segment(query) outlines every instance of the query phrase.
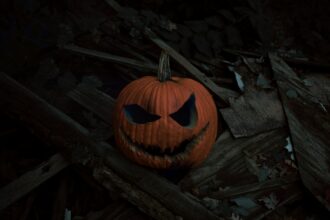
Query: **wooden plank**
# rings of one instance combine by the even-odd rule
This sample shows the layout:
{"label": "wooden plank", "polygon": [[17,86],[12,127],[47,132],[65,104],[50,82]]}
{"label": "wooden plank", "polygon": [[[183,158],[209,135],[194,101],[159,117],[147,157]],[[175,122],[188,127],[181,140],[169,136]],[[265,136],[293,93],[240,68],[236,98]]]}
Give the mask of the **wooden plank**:
{"label": "wooden plank", "polygon": [[112,0],[105,0],[115,11],[119,12],[123,9],[122,8],[116,1]]}
{"label": "wooden plank", "polygon": [[80,84],[77,88],[70,92],[69,92],[68,96],[78,103],[97,115],[99,117],[109,124],[110,126],[112,123],[112,111],[114,107],[115,103],[114,99],[108,95],[100,91],[95,88],[91,88],[87,86],[81,85]]}
{"label": "wooden plank", "polygon": [[84,220],[97,220],[102,219],[107,220],[114,219],[122,212],[128,209],[129,208],[129,204],[128,202],[119,200],[114,203],[112,203],[104,208],[104,209],[96,211],[93,211],[89,212],[85,218],[82,219]]}
{"label": "wooden plank", "polygon": [[264,218],[269,215],[275,211],[279,208],[284,206],[300,199],[303,197],[303,193],[299,190],[297,190],[297,191],[288,196],[285,200],[276,205],[276,209],[271,209],[259,215],[254,217],[253,219],[258,220],[266,219]]}
{"label": "wooden plank", "polygon": [[82,55],[84,55],[101,59],[106,61],[113,62],[119,64],[126,65],[130,67],[135,68],[146,70],[151,72],[156,73],[158,69],[158,66],[150,63],[148,62],[144,62],[129,58],[118,56],[103,52],[89,49],[81,47],[74,45],[66,45],[62,47],[60,47],[68,51],[76,53]]}
{"label": "wooden plank", "polygon": [[[135,186],[124,180],[119,176],[109,169],[102,168],[98,170],[94,170],[94,177],[101,182],[107,189],[108,185],[107,182],[111,182],[118,187],[118,189],[122,192],[122,196],[130,202],[145,211],[148,210],[147,213],[157,219],[163,220],[170,219],[174,219],[176,218],[174,214],[168,210],[158,201],[153,197],[143,191],[140,190]],[[127,192],[135,192],[128,195]]]}
{"label": "wooden plank", "polygon": [[[159,215],[152,211],[154,206],[147,201],[141,199],[134,195],[139,193],[148,195],[163,206],[163,213],[167,210],[167,217],[171,212],[176,216],[180,216],[184,219],[220,219],[197,202],[187,197],[177,186],[158,176],[150,171],[131,162],[125,158],[112,147],[105,143],[97,143],[90,138],[88,131],[79,124],[69,117],[6,75],[2,73],[0,76],[0,106],[2,110],[9,114],[16,115],[33,130],[35,134],[47,142],[52,144],[62,150],[62,151],[71,162],[81,164],[87,166],[94,171],[102,171],[108,174],[112,171],[113,176],[119,176],[124,183],[135,186],[133,191],[128,188],[122,188],[127,190],[123,194],[136,204],[140,204],[140,209],[147,214],[155,218],[162,219]],[[103,178],[95,180],[107,187],[114,183],[123,183],[109,176],[112,182],[110,183]]]}
{"label": "wooden plank", "polygon": [[57,155],[52,156],[49,160],[41,164],[35,169],[26,173],[11,183],[7,185],[0,189],[0,210],[2,210],[15,202],[36,188],[43,183],[57,174],[68,166],[70,164],[59,154],[55,154]]}
{"label": "wooden plank", "polygon": [[[295,57],[282,56],[281,58],[287,63],[291,65],[298,66],[304,68],[310,68],[314,70],[315,71],[321,71],[327,73],[329,73],[330,71],[330,65],[327,63],[325,63],[317,62],[305,59],[302,59],[298,57],[295,58]],[[239,56],[244,56],[258,58],[265,56],[261,53],[248,51],[225,48],[222,50],[227,53]]]}
{"label": "wooden plank", "polygon": [[52,213],[53,213],[52,216],[51,220],[63,220],[63,217],[65,214],[66,209],[68,204],[67,205],[68,195],[68,183],[67,179],[63,178],[60,181],[59,185],[54,201]]}
{"label": "wooden plank", "polygon": [[244,158],[246,157],[244,151],[248,151],[255,154],[261,152],[265,149],[270,150],[275,147],[279,146],[279,144],[285,143],[285,139],[288,135],[286,129],[276,129],[278,130],[271,131],[264,133],[251,137],[235,139],[227,132],[224,132],[219,138],[215,144],[210,155],[202,165],[190,171],[188,175],[181,180],[180,184],[186,191],[199,186],[206,182],[220,171],[224,170],[227,174],[231,168],[230,172],[237,172],[235,168],[240,162],[247,170]]}
{"label": "wooden plank", "polygon": [[330,210],[329,192],[330,192],[330,143],[330,119],[328,111],[330,106],[321,102],[322,98],[317,96],[321,93],[309,90],[298,76],[283,60],[271,52],[269,56],[274,74],[278,84],[284,108],[288,121],[290,130],[292,137],[294,149],[301,177],[304,184],[325,207]]}
{"label": "wooden plank", "polygon": [[221,200],[228,198],[235,197],[242,195],[247,194],[254,192],[262,191],[267,190],[274,189],[287,186],[298,181],[298,179],[295,175],[292,179],[292,177],[285,177],[273,180],[269,180],[267,181],[250,184],[245,185],[241,186],[232,187],[228,189],[221,191],[213,193],[208,197],[213,198]]}
{"label": "wooden plank", "polygon": [[253,91],[245,94],[234,100],[230,100],[230,107],[228,108],[220,109],[221,113],[235,138],[246,137],[282,127],[286,124],[283,110],[282,105],[277,94],[277,91],[268,92],[262,91]]}

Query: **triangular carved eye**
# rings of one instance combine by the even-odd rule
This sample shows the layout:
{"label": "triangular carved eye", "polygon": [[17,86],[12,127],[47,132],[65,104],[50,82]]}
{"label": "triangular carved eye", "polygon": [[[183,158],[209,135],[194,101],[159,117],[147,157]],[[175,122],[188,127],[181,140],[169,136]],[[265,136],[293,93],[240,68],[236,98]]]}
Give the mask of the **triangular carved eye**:
{"label": "triangular carved eye", "polygon": [[189,98],[183,105],[179,110],[174,113],[170,114],[170,117],[176,121],[179,124],[184,127],[186,127],[191,128],[195,126],[197,121],[197,112],[195,104],[195,96],[193,93]]}
{"label": "triangular carved eye", "polygon": [[146,123],[155,121],[159,119],[160,117],[160,116],[152,114],[148,112],[137,104],[130,104],[132,105],[128,105],[124,106],[124,112],[126,117],[128,121],[134,124],[144,124]]}

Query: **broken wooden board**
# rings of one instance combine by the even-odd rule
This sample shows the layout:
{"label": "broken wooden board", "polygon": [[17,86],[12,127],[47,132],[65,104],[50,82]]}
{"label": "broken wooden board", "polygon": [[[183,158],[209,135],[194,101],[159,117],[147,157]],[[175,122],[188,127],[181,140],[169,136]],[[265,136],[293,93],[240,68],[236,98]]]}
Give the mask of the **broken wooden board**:
{"label": "broken wooden board", "polygon": [[[198,203],[185,195],[177,186],[158,176],[152,172],[129,161],[125,158],[112,147],[105,143],[97,143],[89,137],[89,133],[85,128],[62,112],[52,106],[32,92],[2,72],[0,75],[0,90],[1,108],[5,113],[17,116],[23,122],[29,126],[34,132],[39,137],[46,142],[52,144],[62,151],[69,161],[87,166],[94,172],[97,181],[111,191],[114,184],[120,184],[115,186],[122,190],[125,196],[131,202],[136,205],[138,204],[140,209],[147,214],[157,219],[166,219],[166,216],[179,216],[184,219],[221,219]],[[152,200],[146,200],[135,195],[148,195]],[[154,207],[158,207],[162,205],[162,213],[155,212]],[[158,201],[156,206],[151,201]],[[125,186],[134,186],[132,187],[123,187]]]}
{"label": "broken wooden board", "polygon": [[260,133],[279,128],[285,126],[285,119],[282,106],[276,91],[267,92],[263,90],[259,91],[255,91],[249,92],[243,95],[236,99],[229,99],[230,104],[229,108],[220,109],[221,112],[232,133],[235,138],[251,136]]}
{"label": "broken wooden board", "polygon": [[285,177],[272,180],[268,180],[266,181],[249,184],[233,187],[216,192],[208,196],[211,198],[219,199],[221,200],[223,199],[236,197],[260,191],[285,187],[297,181],[298,179],[295,175],[291,178]]}
{"label": "broken wooden board", "polygon": [[136,208],[126,201],[120,201],[120,200],[105,207],[104,209],[90,212],[86,217],[81,220],[102,220],[124,219],[145,220],[152,220],[152,218],[147,216]]}
{"label": "broken wooden board", "polygon": [[[227,213],[231,210],[233,213],[241,215],[245,219],[253,219],[263,213],[268,214],[285,204],[292,202],[292,197],[298,199],[294,195],[302,193],[296,167],[291,165],[291,161],[286,148],[286,140],[289,134],[286,128],[282,128],[247,138],[235,139],[226,131],[218,140],[213,151],[210,156],[201,167],[197,168],[189,173],[180,183],[182,188],[201,198],[211,207],[213,212],[222,212]],[[275,200],[271,208],[261,202],[263,200],[267,201],[271,199]]]}
{"label": "broken wooden board", "polygon": [[17,179],[0,189],[0,210],[2,210],[15,202],[39,186],[46,181],[54,176],[67,167],[68,167],[69,163],[59,154],[55,154],[57,155],[52,156],[49,160],[41,164],[36,168],[26,173]]}
{"label": "broken wooden board", "polygon": [[[86,108],[90,111],[94,113],[103,120],[110,125],[112,124],[112,110],[114,109],[115,101],[113,98],[106,94],[100,91],[93,87],[92,88],[87,86],[83,84],[81,84],[76,87],[73,91],[69,92],[68,96],[78,103]],[[94,111],[94,109],[96,109],[99,111]],[[102,103],[102,105],[99,104]]]}
{"label": "broken wooden board", "polygon": [[60,47],[68,51],[82,55],[83,55],[91,57],[95,57],[103,60],[120,64],[129,66],[129,67],[146,70],[152,72],[156,73],[158,69],[158,66],[150,63],[137,60],[131,58],[123,57],[103,52],[89,49],[80,47],[75,45],[66,45],[62,47]]}
{"label": "broken wooden board", "polygon": [[312,72],[314,73],[308,73],[302,74],[303,79],[303,83],[307,86],[313,95],[314,93],[317,98],[318,96],[319,101],[325,105],[330,105],[330,75],[328,74],[316,73]]}
{"label": "broken wooden board", "polygon": [[[235,139],[231,136],[229,132],[225,132],[219,137],[212,150],[209,157],[204,161],[202,165],[195,169],[191,170],[187,176],[181,180],[180,185],[186,190],[202,185],[216,175],[222,170],[225,172],[229,171],[229,172],[233,172],[233,175],[241,173],[241,167],[245,173],[247,170],[245,159],[246,153],[243,151],[249,151],[250,154],[256,154],[266,149],[270,150],[276,147],[285,145],[285,139],[288,135],[286,129],[278,129],[250,137]],[[229,169],[227,171],[223,168]]]}
{"label": "broken wooden board", "polygon": [[325,207],[330,210],[330,149],[330,121],[329,112],[330,106],[321,102],[322,97],[317,97],[319,93],[309,90],[295,72],[280,58],[271,52],[269,56],[272,67],[279,89],[288,121],[300,174],[304,184]]}

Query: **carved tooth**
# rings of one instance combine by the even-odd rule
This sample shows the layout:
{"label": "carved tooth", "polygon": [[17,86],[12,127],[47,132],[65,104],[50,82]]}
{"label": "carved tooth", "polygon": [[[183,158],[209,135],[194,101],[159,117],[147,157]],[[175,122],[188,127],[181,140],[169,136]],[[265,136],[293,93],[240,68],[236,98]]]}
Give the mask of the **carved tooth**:
{"label": "carved tooth", "polygon": [[131,145],[130,146],[131,150],[134,152],[136,152],[137,151],[135,147]]}
{"label": "carved tooth", "polygon": [[167,163],[171,163],[172,162],[172,158],[166,155],[165,154],[164,158]]}
{"label": "carved tooth", "polygon": [[182,154],[180,154],[176,156],[176,160],[183,160],[184,158]]}

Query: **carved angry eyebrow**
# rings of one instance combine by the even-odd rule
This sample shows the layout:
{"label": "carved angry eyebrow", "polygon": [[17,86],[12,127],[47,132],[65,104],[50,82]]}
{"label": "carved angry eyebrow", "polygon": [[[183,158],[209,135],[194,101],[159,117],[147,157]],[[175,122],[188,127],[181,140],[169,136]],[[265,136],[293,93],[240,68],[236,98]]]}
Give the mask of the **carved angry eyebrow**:
{"label": "carved angry eyebrow", "polygon": [[176,121],[179,124],[184,127],[188,127],[190,128],[194,127],[197,121],[197,112],[195,103],[195,99],[196,99],[194,94],[192,94],[184,104],[179,109],[179,110],[171,114],[170,113],[170,117]]}
{"label": "carved angry eyebrow", "polygon": [[155,121],[162,117],[159,116],[159,115],[152,114],[150,113],[140,106],[136,104],[132,104],[128,105],[125,105],[124,108],[124,113],[127,119],[130,123],[137,124],[144,124],[146,123]]}

